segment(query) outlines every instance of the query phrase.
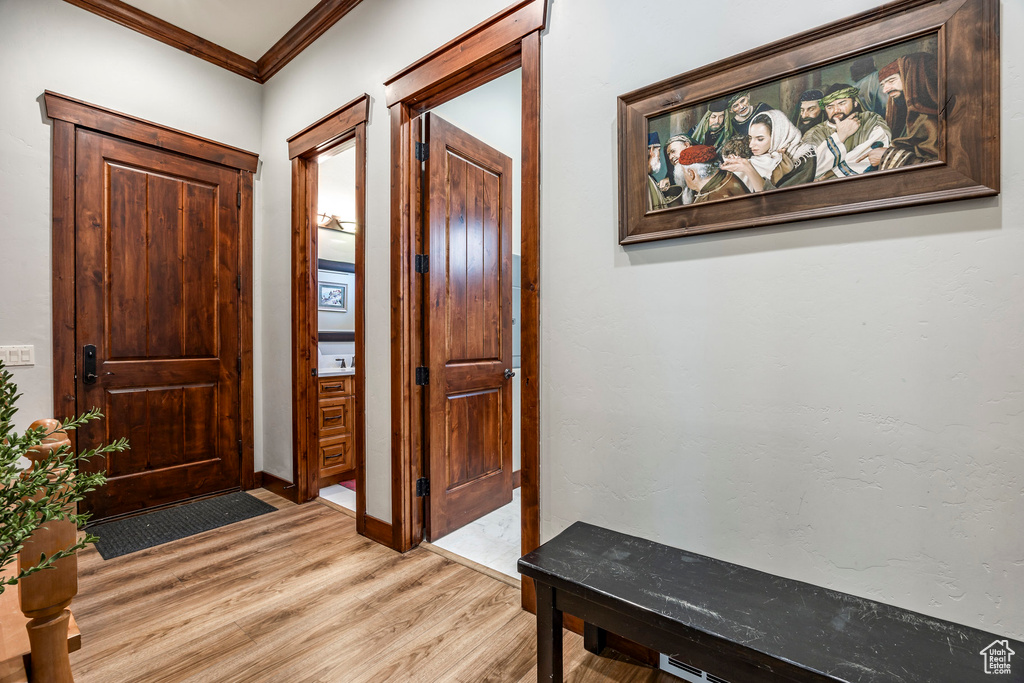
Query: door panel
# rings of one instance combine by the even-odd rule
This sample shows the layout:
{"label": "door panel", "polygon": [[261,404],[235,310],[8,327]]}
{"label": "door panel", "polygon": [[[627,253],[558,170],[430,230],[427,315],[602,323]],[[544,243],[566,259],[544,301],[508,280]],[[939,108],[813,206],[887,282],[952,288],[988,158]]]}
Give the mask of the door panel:
{"label": "door panel", "polygon": [[87,498],[86,507],[99,519],[240,486],[238,341],[238,227],[238,173],[226,168],[80,129],[77,135],[76,220],[76,333],[78,345],[93,344],[97,346],[97,376],[92,384],[79,372],[77,399],[79,412],[97,405],[107,418],[80,431],[83,447],[123,436],[129,437],[131,449],[90,464],[90,469],[107,469],[109,482]]}
{"label": "door panel", "polygon": [[448,418],[449,452],[453,454],[468,453],[477,455],[471,458],[452,457],[448,459],[448,491],[454,491],[483,477],[500,472],[502,467],[502,446],[499,431],[494,428],[500,424],[502,401],[501,390],[491,390],[447,397]]}
{"label": "door panel", "polygon": [[425,193],[427,197],[426,222],[430,247],[429,290],[430,304],[427,316],[427,353],[430,376],[428,388],[428,470],[431,483],[427,536],[432,541],[512,500],[511,430],[512,426],[511,383],[503,374],[511,365],[511,204],[512,160],[435,115],[427,113],[425,121],[430,150]]}

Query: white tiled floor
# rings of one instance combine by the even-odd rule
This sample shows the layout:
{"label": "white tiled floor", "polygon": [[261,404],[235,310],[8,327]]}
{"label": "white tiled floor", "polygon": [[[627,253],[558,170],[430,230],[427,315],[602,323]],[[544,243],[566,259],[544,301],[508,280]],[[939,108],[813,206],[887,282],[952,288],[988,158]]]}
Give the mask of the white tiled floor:
{"label": "white tiled floor", "polygon": [[440,539],[434,545],[517,579],[521,578],[516,568],[517,559],[521,556],[521,525],[520,521],[521,489],[514,489],[512,502]]}
{"label": "white tiled floor", "polygon": [[[521,578],[515,566],[521,554],[521,524],[520,520],[521,498],[521,489],[514,489],[512,502],[457,530],[437,541],[434,545],[517,579]],[[356,493],[340,485],[333,485],[320,490],[320,496],[343,507],[355,511],[356,503]]]}
{"label": "white tiled floor", "polygon": [[356,492],[344,487],[339,484],[335,484],[320,490],[320,496],[330,501],[354,512],[356,509]]}

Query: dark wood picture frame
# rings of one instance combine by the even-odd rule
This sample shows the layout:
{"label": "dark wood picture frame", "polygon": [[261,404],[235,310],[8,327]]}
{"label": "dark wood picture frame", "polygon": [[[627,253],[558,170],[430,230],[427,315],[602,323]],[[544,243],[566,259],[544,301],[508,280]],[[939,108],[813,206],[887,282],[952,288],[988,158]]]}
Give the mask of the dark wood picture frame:
{"label": "dark wood picture frame", "polygon": [[[1000,150],[999,0],[901,0],[729,58],[621,96],[618,101],[619,206],[619,243],[626,244],[999,194]],[[938,83],[945,109],[939,113],[940,160],[851,178],[834,179],[706,203],[655,210],[648,210],[647,167],[648,120],[670,111],[709,101],[927,34],[937,34]]]}

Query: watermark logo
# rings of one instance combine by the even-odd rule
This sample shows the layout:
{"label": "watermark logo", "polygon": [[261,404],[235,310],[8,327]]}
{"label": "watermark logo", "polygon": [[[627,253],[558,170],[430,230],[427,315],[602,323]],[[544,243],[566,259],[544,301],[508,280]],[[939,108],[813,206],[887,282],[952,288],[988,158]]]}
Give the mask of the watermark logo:
{"label": "watermark logo", "polygon": [[1009,675],[1011,672],[1011,657],[1016,653],[1009,648],[1008,640],[997,640],[992,643],[979,652],[984,658],[984,673],[989,674],[997,674]]}

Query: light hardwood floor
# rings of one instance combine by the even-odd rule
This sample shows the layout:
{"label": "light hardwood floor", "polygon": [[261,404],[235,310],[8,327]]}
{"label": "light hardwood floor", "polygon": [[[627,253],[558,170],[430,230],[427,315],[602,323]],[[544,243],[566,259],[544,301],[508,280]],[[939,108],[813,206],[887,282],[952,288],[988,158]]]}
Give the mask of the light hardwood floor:
{"label": "light hardwood floor", "polygon": [[[535,681],[535,617],[521,610],[517,589],[421,548],[402,555],[356,535],[354,519],[318,502],[298,507],[262,489],[256,495],[281,508],[270,514],[105,562],[91,547],[80,555],[80,591],[72,606],[81,629],[83,647],[70,658],[77,683],[210,681],[296,683],[306,682],[455,681],[462,683]],[[567,632],[565,646],[567,682],[678,682],[675,678],[615,657],[586,654],[580,637]]]}

